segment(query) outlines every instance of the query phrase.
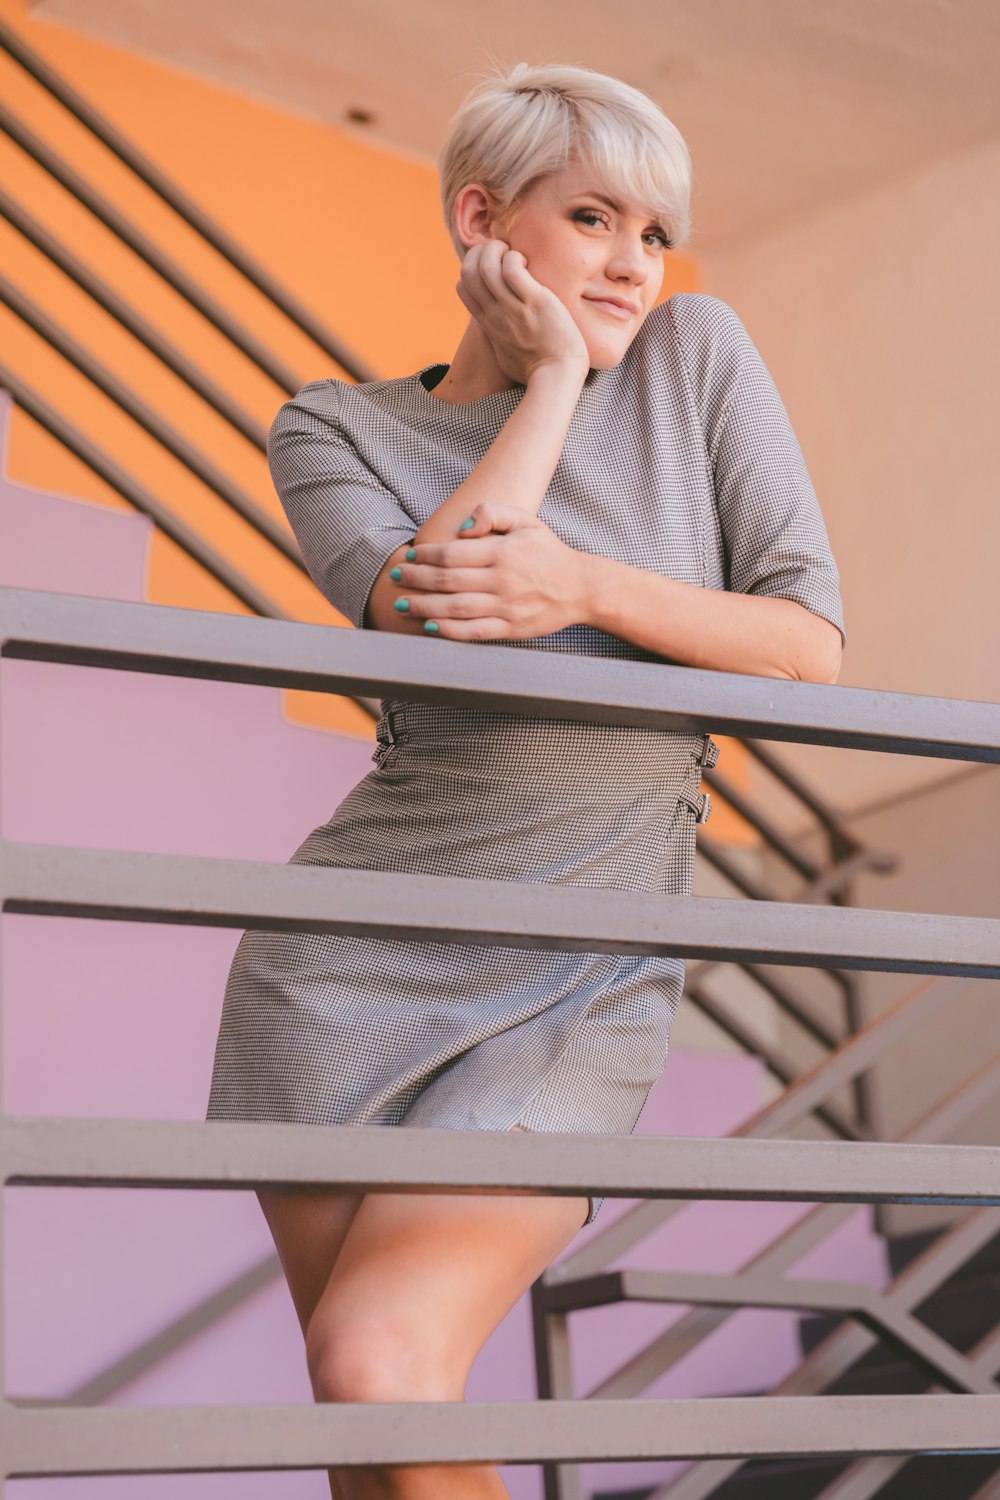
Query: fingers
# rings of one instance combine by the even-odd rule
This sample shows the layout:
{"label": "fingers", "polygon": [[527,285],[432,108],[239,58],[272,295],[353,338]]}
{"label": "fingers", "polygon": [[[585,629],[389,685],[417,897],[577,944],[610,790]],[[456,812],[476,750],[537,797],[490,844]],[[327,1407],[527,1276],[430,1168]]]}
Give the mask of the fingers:
{"label": "fingers", "polygon": [[[416,619],[455,620],[494,619],[498,602],[496,594],[466,592],[462,593],[439,593],[411,591],[402,593],[394,605],[399,612]],[[506,629],[509,622],[502,621]],[[405,603],[406,608],[399,607]]]}
{"label": "fingers", "polygon": [[483,570],[457,568],[453,567],[448,568],[418,563],[403,563],[397,565],[400,576],[395,581],[401,595],[408,590],[418,590],[424,593],[444,593],[483,592]]}
{"label": "fingers", "polygon": [[487,534],[473,539],[467,535],[448,542],[428,543],[416,543],[410,549],[418,554],[414,559],[399,563],[404,578],[411,576],[408,570],[428,565],[437,569],[450,568],[478,568],[490,566],[497,561],[498,549],[498,540],[497,536]]}
{"label": "fingers", "polygon": [[437,625],[437,631],[427,632],[428,636],[468,642],[502,640],[515,638],[513,628],[509,622],[493,616],[474,620],[435,619],[433,623]]}
{"label": "fingers", "polygon": [[463,260],[460,283],[480,304],[484,301],[522,300],[518,287],[526,273],[526,260],[521,252],[512,250],[505,241],[494,239],[472,246]]}
{"label": "fingers", "polygon": [[466,308],[473,317],[480,317],[483,311],[483,303],[477,299],[471,289],[461,278],[456,285],[456,291],[460,299]]}

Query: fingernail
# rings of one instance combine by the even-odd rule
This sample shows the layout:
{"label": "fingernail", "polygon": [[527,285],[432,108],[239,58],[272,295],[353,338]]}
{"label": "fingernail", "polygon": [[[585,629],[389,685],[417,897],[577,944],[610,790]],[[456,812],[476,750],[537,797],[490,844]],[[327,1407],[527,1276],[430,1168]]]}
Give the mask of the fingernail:
{"label": "fingernail", "polygon": [[401,578],[401,569],[399,566],[395,566],[390,570],[389,577],[395,581],[399,581]]}
{"label": "fingernail", "polygon": [[394,607],[397,611],[404,612],[408,611],[410,607],[409,600],[405,598],[399,598],[394,603]]}
{"label": "fingernail", "polygon": [[411,547],[405,552],[404,557],[407,561],[415,561],[415,549]]}
{"label": "fingernail", "polygon": [[432,633],[439,633],[439,626],[436,621],[428,620],[424,624],[425,631]]}
{"label": "fingernail", "polygon": [[475,524],[474,518],[469,518],[460,526],[459,531],[461,532],[466,530]]}

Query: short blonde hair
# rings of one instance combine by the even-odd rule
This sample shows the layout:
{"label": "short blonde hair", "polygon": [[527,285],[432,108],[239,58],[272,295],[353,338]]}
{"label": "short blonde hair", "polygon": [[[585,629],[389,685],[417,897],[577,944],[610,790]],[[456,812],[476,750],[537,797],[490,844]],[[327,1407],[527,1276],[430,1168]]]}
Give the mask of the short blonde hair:
{"label": "short blonde hair", "polygon": [[449,135],[437,159],[446,227],[461,259],[467,251],[454,226],[454,202],[461,187],[476,181],[486,188],[500,212],[514,218],[526,194],[540,178],[561,171],[578,159],[593,169],[598,185],[651,211],[663,223],[673,249],[682,246],[690,236],[691,161],[686,143],[676,127],[648,95],[621,80],[573,64],[533,65],[521,62],[487,77],[472,89],[450,122]]}

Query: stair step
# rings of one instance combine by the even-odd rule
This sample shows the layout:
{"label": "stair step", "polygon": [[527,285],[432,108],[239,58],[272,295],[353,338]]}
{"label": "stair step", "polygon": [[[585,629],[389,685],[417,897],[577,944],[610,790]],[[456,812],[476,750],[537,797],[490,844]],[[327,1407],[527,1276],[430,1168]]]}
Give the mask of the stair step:
{"label": "stair step", "polygon": [[[815,1500],[832,1481],[850,1466],[843,1461],[826,1459],[791,1459],[782,1461],[753,1461],[746,1464],[712,1493],[712,1500]],[[1000,1462],[994,1455],[913,1458],[877,1491],[877,1500],[970,1500],[987,1479],[1000,1472]],[[655,1485],[640,1488],[593,1491],[592,1500],[646,1500],[657,1491]]]}

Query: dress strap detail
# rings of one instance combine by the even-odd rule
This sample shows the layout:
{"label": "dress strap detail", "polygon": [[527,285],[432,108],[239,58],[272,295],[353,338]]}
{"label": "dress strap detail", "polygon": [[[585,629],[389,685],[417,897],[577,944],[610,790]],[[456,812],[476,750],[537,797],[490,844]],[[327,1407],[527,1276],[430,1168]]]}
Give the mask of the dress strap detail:
{"label": "dress strap detail", "polygon": [[718,744],[707,734],[702,737],[702,744],[700,752],[696,758],[696,763],[700,766],[711,768],[715,766],[718,760],[720,751]]}

